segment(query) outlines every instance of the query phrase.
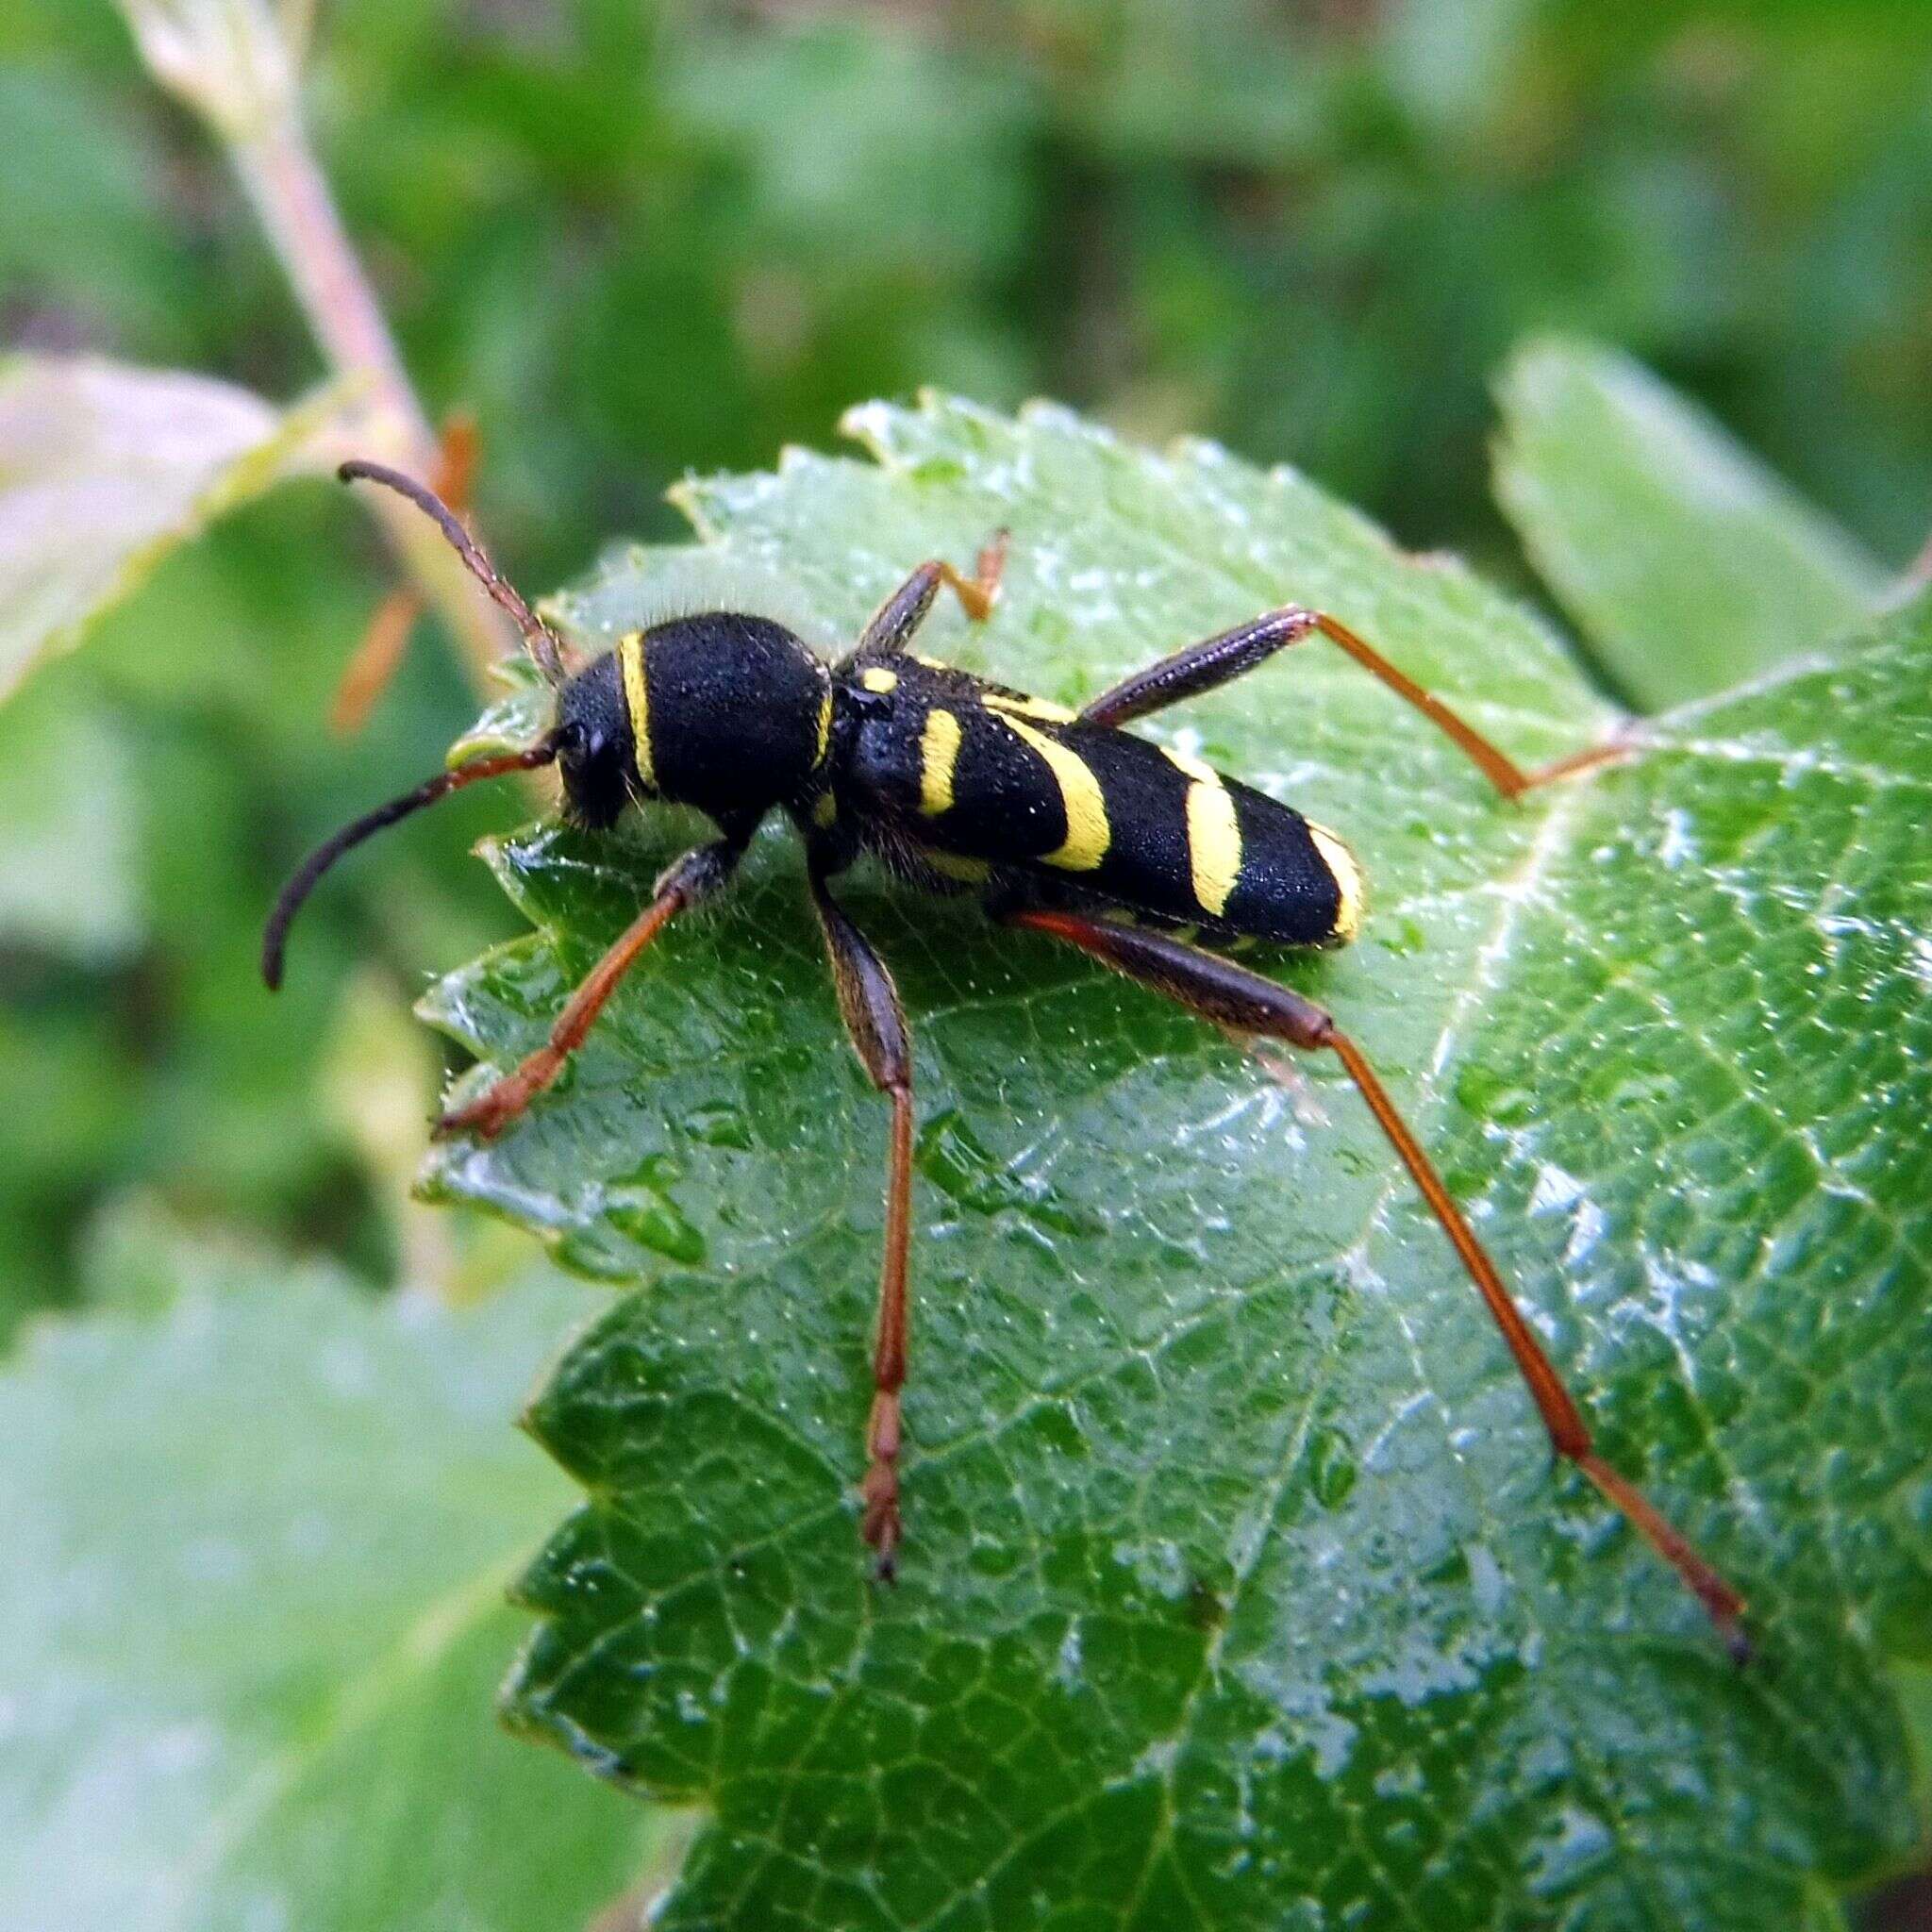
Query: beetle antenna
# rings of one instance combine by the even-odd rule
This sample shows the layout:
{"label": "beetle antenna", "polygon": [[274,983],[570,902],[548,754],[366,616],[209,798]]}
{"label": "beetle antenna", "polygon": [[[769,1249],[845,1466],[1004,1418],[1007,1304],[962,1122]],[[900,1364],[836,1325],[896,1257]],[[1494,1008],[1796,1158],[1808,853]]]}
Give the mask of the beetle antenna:
{"label": "beetle antenna", "polygon": [[295,915],[320,879],[341,857],[376,832],[473,782],[555,762],[558,750],[554,735],[549,735],[525,751],[480,758],[437,774],[408,792],[391,800],[345,825],[314,849],[288,880],[274,905],[264,930],[261,958],[262,975],[269,991],[277,991],[282,981],[286,939]]}
{"label": "beetle antenna", "polygon": [[473,575],[519,627],[530,656],[547,683],[555,689],[567,679],[563,647],[556,633],[539,617],[518,591],[501,575],[452,508],[428,487],[387,465],[359,458],[342,463],[336,474],[344,484],[363,479],[390,488],[414,504],[434,521]]}

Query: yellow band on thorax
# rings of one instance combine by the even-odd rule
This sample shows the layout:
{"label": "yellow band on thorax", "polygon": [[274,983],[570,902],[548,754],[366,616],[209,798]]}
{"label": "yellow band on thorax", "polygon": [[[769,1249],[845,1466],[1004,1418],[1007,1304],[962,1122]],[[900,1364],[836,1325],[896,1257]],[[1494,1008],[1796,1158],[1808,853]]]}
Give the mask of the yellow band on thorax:
{"label": "yellow band on thorax", "polygon": [[634,763],[640,778],[647,790],[657,790],[650,730],[649,696],[644,659],[644,640],[641,632],[631,632],[622,638],[617,648],[634,744]]}

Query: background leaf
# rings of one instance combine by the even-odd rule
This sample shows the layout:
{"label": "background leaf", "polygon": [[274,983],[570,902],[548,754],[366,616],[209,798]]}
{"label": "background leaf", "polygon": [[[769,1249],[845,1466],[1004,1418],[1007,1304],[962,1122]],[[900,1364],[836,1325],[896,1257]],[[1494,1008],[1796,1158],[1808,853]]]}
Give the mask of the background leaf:
{"label": "background leaf", "polygon": [[[513,1687],[517,1718],[635,1788],[712,1811],[662,1922],[671,1925],[1331,1924],[1400,1913],[1432,1924],[1749,1925],[1829,1920],[1828,1890],[1909,1852],[1923,1830],[1889,1655],[1925,1648],[1932,1477],[1926,1305],[1929,890],[1913,857],[1932,770],[1932,627],[1922,607],[1848,659],[1663,722],[1641,758],[1509,809],[1388,693],[1316,648],[1150,726],[1346,827],[1374,887],[1361,944],[1282,968],[1361,1038],[1449,1170],[1624,1466],[1643,1477],[1752,1596],[1762,1661],[1737,1674],[1677,1585],[1549,1457],[1539,1424],[1471,1293],[1347,1091],[1319,1064],[1288,1097],[1215,1034],[1046,945],[990,933],[969,904],[917,902],[861,874],[845,896],[896,966],[919,1041],[919,1219],[907,1565],[898,1591],[870,1589],[854,1534],[884,1123],[840,1035],[790,843],[762,841],[734,902],[650,954],[556,1091],[495,1147],[445,1146],[430,1185],[537,1227],[576,1266],[651,1280],[574,1347],[532,1412],[539,1437],[591,1493],[524,1584],[541,1619]],[[985,629],[936,617],[925,645],[1067,701],[1170,646],[1291,596],[1332,608],[1530,760],[1587,740],[1606,720],[1577,672],[1525,615],[1458,568],[1416,561],[1292,475],[1262,475],[1205,445],[1145,457],[1044,408],[1014,422],[936,399],[855,416],[877,465],[791,453],[776,475],[708,480],[686,500],[724,560],[782,576],[841,636],[911,563],[1013,527],[1008,595]],[[525,1049],[675,848],[677,828],[653,823],[638,848],[540,829],[491,848],[499,876],[541,930],[443,982],[429,1016],[499,1065]],[[615,634],[654,602],[649,558],[618,565],[562,608],[586,638]]]}
{"label": "background leaf", "polygon": [[41,654],[73,643],[88,622],[140,583],[161,557],[224,510],[263,491],[304,459],[328,411],[325,402],[285,414],[242,389],[197,375],[138,370],[93,358],[20,358],[0,363],[0,697],[14,686]]}
{"label": "background leaf", "polygon": [[25,692],[0,709],[0,820],[9,834],[0,854],[0,946],[41,948],[65,960],[98,968],[125,958],[145,934],[147,909],[140,862],[133,758],[118,722],[63,701],[67,693],[42,689]]}
{"label": "background leaf", "polygon": [[225,1245],[204,1250],[144,1213],[96,1243],[94,1291],[103,1301],[146,1310],[37,1329],[0,1378],[0,1509],[8,1526],[0,1708],[8,1747],[0,1775],[0,1924],[138,1932],[255,1925],[575,1928],[639,1878],[658,1833],[652,1821],[501,1734],[490,1707],[519,1622],[502,1602],[502,1582],[558,1504],[562,1484],[504,1419],[581,1296],[538,1280],[462,1318],[408,1300],[374,1303],[335,1274]]}
{"label": "background leaf", "polygon": [[1656,709],[1719,691],[1857,630],[1879,608],[1885,581],[1875,562],[1728,435],[1708,414],[1626,356],[1587,343],[1542,340],[1517,352],[1498,384],[1505,425],[1494,457],[1497,492],[1542,576],[1574,618],[1610,677],[1641,709]]}

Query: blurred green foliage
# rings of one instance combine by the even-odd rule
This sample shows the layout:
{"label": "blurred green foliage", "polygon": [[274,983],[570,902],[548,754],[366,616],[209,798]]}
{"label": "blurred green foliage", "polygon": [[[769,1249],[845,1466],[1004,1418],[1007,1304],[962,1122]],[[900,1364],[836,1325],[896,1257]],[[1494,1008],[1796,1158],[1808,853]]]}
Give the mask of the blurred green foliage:
{"label": "blurred green foliage", "polygon": [[[787,439],[824,442],[845,403],[933,381],[1002,406],[1048,391],[1146,437],[1199,428],[1262,460],[1288,459],[1385,517],[1404,541],[1507,555],[1484,478],[1490,377],[1518,338],[1551,326],[1616,341],[1696,397],[1890,564],[1921,541],[1932,488],[1932,35],[1909,0],[1608,8],[1583,0],[1011,0],[948,7],[653,6],[635,0],[342,0],[321,10],[308,92],[318,146],[431,408],[474,408],[486,441],[480,508],[500,553],[534,587],[573,575],[609,537],[677,533],[659,491],[688,467],[759,466]],[[394,1215],[319,1094],[317,1066],[357,958],[375,959],[397,995],[513,925],[464,848],[504,808],[475,798],[397,834],[323,895],[278,1004],[255,984],[255,931],[278,874],[307,840],[436,764],[467,699],[446,656],[420,650],[366,737],[344,746],[322,728],[327,694],[384,577],[358,514],[308,486],[252,509],[175,562],[77,658],[44,670],[0,723],[0,764],[67,753],[33,808],[99,892],[64,931],[27,887],[0,882],[0,1318],[76,1293],[75,1242],[104,1200],[135,1183],[161,1189],[179,1213],[247,1220],[276,1240],[326,1245],[381,1282],[399,1265]],[[0,147],[18,158],[0,203],[0,339],[218,372],[286,399],[321,373],[275,267],[205,132],[151,86],[106,0],[14,0],[0,16]]]}

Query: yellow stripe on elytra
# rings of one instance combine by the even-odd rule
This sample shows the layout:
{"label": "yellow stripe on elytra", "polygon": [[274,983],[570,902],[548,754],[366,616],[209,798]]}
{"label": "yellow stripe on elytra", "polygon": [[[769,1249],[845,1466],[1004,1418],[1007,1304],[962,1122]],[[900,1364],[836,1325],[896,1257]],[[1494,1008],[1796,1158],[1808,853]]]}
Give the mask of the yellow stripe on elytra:
{"label": "yellow stripe on elytra", "polygon": [[1209,772],[1207,777],[1191,781],[1186,795],[1186,824],[1193,893],[1199,906],[1210,915],[1221,915],[1239,880],[1242,857],[1242,842],[1234,801],[1216,774]]}
{"label": "yellow stripe on elytra", "polygon": [[829,683],[822,698],[817,719],[816,743],[814,768],[824,763],[829,748],[833,712],[833,703]]}
{"label": "yellow stripe on elytra", "polygon": [[1312,841],[1337,881],[1340,904],[1331,938],[1338,943],[1351,942],[1360,931],[1365,907],[1365,892],[1361,872],[1353,855],[1336,832],[1310,820],[1307,826]]}
{"label": "yellow stripe on elytra", "polygon": [[1102,789],[1092,772],[1075,753],[1008,712],[1001,721],[1042,758],[1052,773],[1062,797],[1067,834],[1060,847],[1042,856],[1043,862],[1069,871],[1090,871],[1099,867],[1112,841]]}
{"label": "yellow stripe on elytra", "polygon": [[1170,761],[1191,779],[1185,802],[1192,891],[1198,904],[1210,914],[1221,915],[1238,881],[1243,852],[1235,805],[1219,773],[1196,757],[1170,746],[1162,748]]}
{"label": "yellow stripe on elytra", "polygon": [[624,635],[617,647],[634,743],[634,761],[639,776],[648,791],[657,789],[651,740],[648,690],[644,663],[643,636],[636,631]]}
{"label": "yellow stripe on elytra", "polygon": [[1169,746],[1161,746],[1167,759],[1191,779],[1208,784],[1220,784],[1220,774],[1203,760],[1190,753]]}
{"label": "yellow stripe on elytra", "polygon": [[954,771],[962,738],[960,724],[952,712],[940,707],[928,710],[921,738],[921,812],[933,818],[950,809],[954,802]]}
{"label": "yellow stripe on elytra", "polygon": [[1027,696],[1014,696],[999,692],[982,691],[978,694],[982,703],[990,708],[1008,715],[1035,719],[1044,722],[1065,724],[1076,722],[1076,714],[1067,708],[1052,701]]}

